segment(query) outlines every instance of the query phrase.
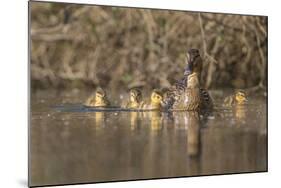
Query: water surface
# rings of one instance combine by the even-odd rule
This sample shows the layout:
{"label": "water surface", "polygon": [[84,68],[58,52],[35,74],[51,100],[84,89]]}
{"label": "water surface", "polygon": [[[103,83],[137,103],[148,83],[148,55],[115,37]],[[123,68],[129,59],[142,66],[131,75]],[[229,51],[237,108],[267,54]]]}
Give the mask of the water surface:
{"label": "water surface", "polygon": [[263,171],[267,171],[267,119],[266,100],[261,98],[251,98],[249,104],[242,107],[225,108],[221,106],[218,99],[215,111],[205,118],[194,112],[176,112],[172,113],[152,112],[124,112],[119,111],[97,112],[81,108],[81,103],[88,95],[77,91],[71,93],[63,92],[40,91],[32,94],[31,107],[30,146],[30,182],[32,186],[41,185],[64,184],[140,179],[186,176]]}

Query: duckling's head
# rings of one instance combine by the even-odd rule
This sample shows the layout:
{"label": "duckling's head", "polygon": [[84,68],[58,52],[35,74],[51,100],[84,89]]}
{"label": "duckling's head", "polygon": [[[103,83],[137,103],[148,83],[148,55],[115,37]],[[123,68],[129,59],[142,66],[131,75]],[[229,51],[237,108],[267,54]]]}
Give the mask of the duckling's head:
{"label": "duckling's head", "polygon": [[133,102],[140,102],[142,97],[141,91],[139,89],[133,88],[135,89],[131,89],[130,92],[130,101]]}
{"label": "duckling's head", "polygon": [[95,97],[96,101],[103,101],[106,97],[106,93],[102,88],[98,87],[96,91]]}
{"label": "duckling's head", "polygon": [[236,100],[238,104],[244,104],[247,100],[245,92],[241,91],[237,91],[235,94],[235,100]]}
{"label": "duckling's head", "polygon": [[162,105],[163,101],[163,93],[159,90],[155,90],[157,89],[153,90],[153,91],[151,95],[151,101],[152,105],[156,105],[158,106]]}
{"label": "duckling's head", "polygon": [[191,89],[192,88],[199,88],[200,86],[199,82],[199,78],[198,73],[194,72],[195,73],[190,74],[187,79],[187,88]]}
{"label": "duckling's head", "polygon": [[202,63],[199,51],[198,49],[192,49],[188,50],[188,51],[186,55],[187,63],[187,67],[185,69],[184,75],[186,75],[186,76],[192,73],[193,72],[201,72],[202,67]]}

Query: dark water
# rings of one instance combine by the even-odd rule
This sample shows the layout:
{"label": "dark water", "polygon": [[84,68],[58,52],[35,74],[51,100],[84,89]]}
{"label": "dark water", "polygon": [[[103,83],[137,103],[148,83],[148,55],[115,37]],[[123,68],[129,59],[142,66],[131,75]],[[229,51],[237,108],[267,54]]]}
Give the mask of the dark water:
{"label": "dark water", "polygon": [[32,93],[31,108],[30,145],[30,180],[31,185],[69,184],[73,183],[94,182],[171,177],[231,173],[263,171],[267,171],[267,116],[265,99],[251,98],[249,104],[243,107],[225,108],[218,105],[212,115],[207,118],[203,118],[195,112],[177,112],[168,114],[157,112],[120,112],[116,111],[106,112],[97,112],[82,110],[80,104],[87,96],[78,92],[70,93],[38,92]]}

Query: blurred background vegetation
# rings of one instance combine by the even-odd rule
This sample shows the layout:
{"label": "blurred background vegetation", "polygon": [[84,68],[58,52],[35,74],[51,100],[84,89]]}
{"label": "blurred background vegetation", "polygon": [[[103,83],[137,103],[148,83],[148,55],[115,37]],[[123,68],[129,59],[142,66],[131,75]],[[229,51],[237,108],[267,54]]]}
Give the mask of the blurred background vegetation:
{"label": "blurred background vegetation", "polygon": [[185,65],[185,54],[189,48],[198,48],[204,60],[204,71],[202,75],[203,86],[210,89],[229,88],[267,88],[267,17],[257,16],[249,16],[176,11],[97,6],[76,5],[72,4],[31,2],[31,83],[32,89],[67,88],[92,88],[99,85],[109,90],[126,89],[133,87],[158,88],[168,87],[182,77]]}

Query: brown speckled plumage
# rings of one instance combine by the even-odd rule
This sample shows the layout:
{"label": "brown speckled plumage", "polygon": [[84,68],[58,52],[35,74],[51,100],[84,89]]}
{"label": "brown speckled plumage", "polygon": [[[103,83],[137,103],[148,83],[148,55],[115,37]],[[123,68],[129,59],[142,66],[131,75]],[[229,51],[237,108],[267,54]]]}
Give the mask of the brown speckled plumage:
{"label": "brown speckled plumage", "polygon": [[[202,68],[202,65],[203,61],[199,53],[199,50],[195,49],[190,49],[187,54],[187,63],[184,74],[184,78],[176,82],[168,91],[164,96],[164,109],[169,110],[194,110],[199,108],[202,109],[212,109],[213,105],[212,100],[207,90],[202,88],[200,88],[200,80]],[[196,73],[196,76],[198,80],[198,88],[190,90],[190,88],[188,89],[189,85],[187,80],[189,75],[194,74],[192,73]],[[190,104],[186,101],[195,101],[199,99],[199,102],[197,101],[195,106],[192,102]]]}

